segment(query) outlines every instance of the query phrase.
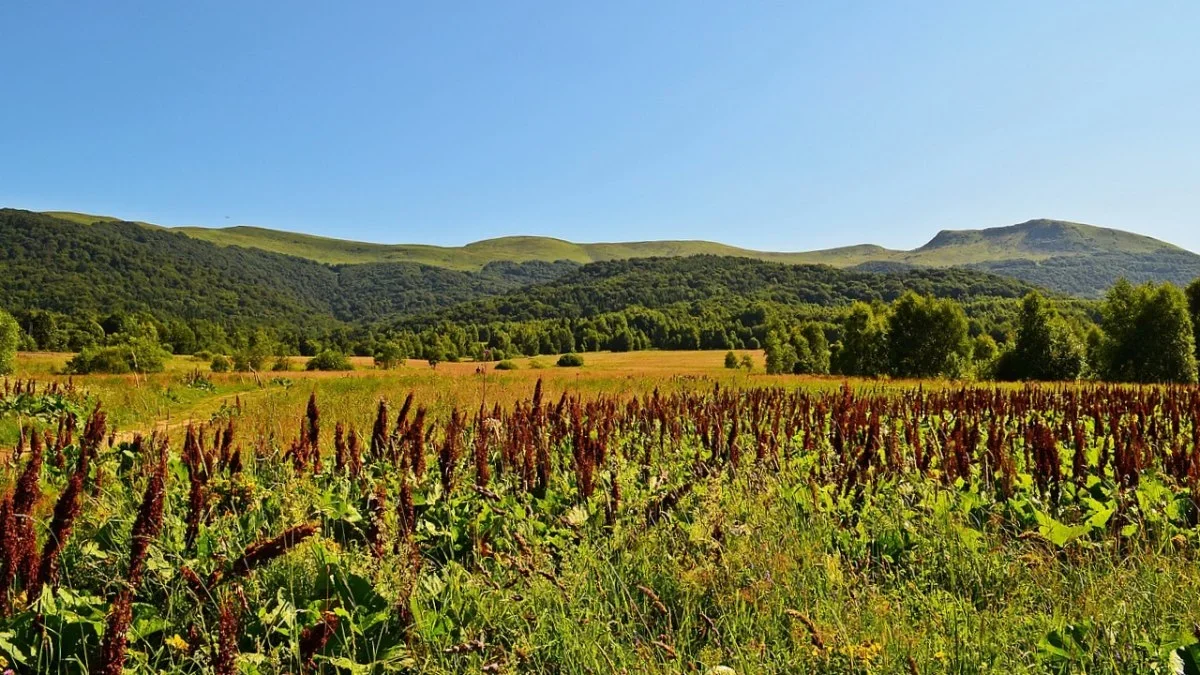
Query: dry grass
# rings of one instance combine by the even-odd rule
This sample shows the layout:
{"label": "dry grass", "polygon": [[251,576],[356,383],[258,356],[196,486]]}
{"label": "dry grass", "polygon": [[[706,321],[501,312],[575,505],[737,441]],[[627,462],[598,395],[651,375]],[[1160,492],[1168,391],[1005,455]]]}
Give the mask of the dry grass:
{"label": "dry grass", "polygon": [[[748,354],[755,363],[754,372],[724,369],[725,351],[650,351],[584,354],[585,364],[582,368],[556,368],[557,356],[512,359],[520,369],[496,372],[494,363],[445,362],[432,369],[426,361],[409,360],[405,366],[389,371],[374,369],[371,357],[351,358],[355,370],[344,372],[304,372],[305,357],[293,357],[293,370],[281,372],[210,374],[208,364],[187,355],[170,358],[164,372],[150,375],[90,375],[73,377],[76,385],[103,402],[123,438],[135,431],[165,430],[180,435],[188,421],[206,420],[239,399],[260,431],[280,439],[290,432],[290,415],[315,391],[329,411],[362,431],[369,430],[371,420],[364,417],[382,398],[398,404],[410,391],[430,406],[433,416],[447,414],[451,408],[474,409],[500,402],[503,406],[530,395],[537,380],[542,378],[547,398],[556,400],[564,391],[585,394],[629,394],[732,386],[771,386],[827,390],[843,385],[844,377],[766,376],[762,351],[735,351],[739,358]],[[63,353],[20,353],[15,378],[67,379],[60,373],[72,355]],[[185,386],[183,376],[197,369],[210,377],[214,391]],[[906,386],[910,383],[861,381],[855,387]],[[0,441],[15,434],[15,425],[11,430],[0,426]]]}

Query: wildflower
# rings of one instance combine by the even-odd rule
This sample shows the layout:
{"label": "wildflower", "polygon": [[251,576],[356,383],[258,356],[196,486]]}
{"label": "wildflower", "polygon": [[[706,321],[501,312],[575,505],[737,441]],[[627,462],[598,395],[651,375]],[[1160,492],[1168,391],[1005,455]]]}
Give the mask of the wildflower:
{"label": "wildflower", "polygon": [[178,632],[165,640],[165,643],[174,650],[182,653],[186,653],[190,651],[190,646],[187,641],[182,638]]}

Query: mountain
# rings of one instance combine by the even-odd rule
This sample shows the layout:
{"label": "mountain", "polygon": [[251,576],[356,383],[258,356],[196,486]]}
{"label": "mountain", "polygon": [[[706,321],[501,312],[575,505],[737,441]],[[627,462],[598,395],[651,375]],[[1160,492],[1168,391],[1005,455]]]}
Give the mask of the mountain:
{"label": "mountain", "polygon": [[[749,250],[707,241],[658,241],[580,244],[552,238],[527,236],[490,239],[458,247],[364,243],[244,226],[214,229],[193,227],[170,229],[220,246],[249,248],[295,256],[332,265],[375,263],[411,263],[468,272],[480,271],[491,262],[569,261],[580,264],[637,258],[706,255],[741,257],[788,264],[820,264],[866,271],[894,271],[915,267],[968,267],[1026,281],[1045,288],[1082,297],[1098,297],[1121,276],[1134,281],[1168,281],[1182,285],[1200,276],[1200,256],[1165,242],[1133,233],[1067,221],[1038,219],[1011,226],[978,230],[943,230],[925,245],[910,251],[892,250],[869,244],[805,252],[772,252]],[[57,212],[56,216],[80,223],[114,220],[85,214]]]}
{"label": "mountain", "polygon": [[70,219],[11,209],[0,209],[0,306],[28,319],[31,312],[51,312],[75,323],[100,320],[112,313],[150,312],[161,320],[210,321],[233,329],[267,325],[304,329],[420,316],[452,319],[460,323],[523,318],[571,318],[621,310],[630,306],[655,307],[710,300],[732,305],[754,301],[835,305],[858,299],[892,299],[908,288],[945,297],[1019,297],[1032,286],[979,271],[911,269],[888,274],[875,274],[817,265],[791,265],[735,256],[642,257],[593,263],[492,260],[473,272],[408,262],[330,264],[250,247],[220,246],[171,229],[111,220]]}

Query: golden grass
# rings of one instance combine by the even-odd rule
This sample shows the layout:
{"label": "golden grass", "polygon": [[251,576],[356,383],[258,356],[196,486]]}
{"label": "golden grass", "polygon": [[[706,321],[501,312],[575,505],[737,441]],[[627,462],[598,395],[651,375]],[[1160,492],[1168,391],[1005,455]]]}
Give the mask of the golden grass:
{"label": "golden grass", "polygon": [[[829,389],[841,386],[846,380],[840,377],[766,376],[762,351],[735,351],[739,358],[748,354],[755,363],[754,372],[724,369],[725,351],[651,351],[584,354],[585,364],[582,368],[556,368],[557,356],[513,359],[519,370],[497,371],[494,363],[441,363],[432,369],[425,361],[410,360],[404,366],[388,371],[375,369],[371,358],[353,357],[354,370],[346,372],[304,372],[305,357],[294,357],[289,372],[210,373],[208,364],[186,355],[171,358],[164,372],[148,375],[91,375],[71,377],[75,384],[104,405],[123,435],[157,428],[176,433],[190,421],[206,420],[240,400],[246,412],[239,423],[277,439],[288,439],[310,393],[316,392],[326,418],[340,420],[367,430],[376,405],[381,398],[397,404],[410,392],[434,415],[446,415],[454,406],[471,410],[500,403],[503,407],[530,395],[538,379],[542,379],[547,399],[556,399],[564,392],[621,396],[724,386],[780,386],[790,388]],[[72,355],[57,353],[19,353],[15,377],[65,380],[68,376],[58,375]],[[197,369],[212,379],[214,390],[186,386],[185,375]],[[909,387],[916,383],[902,382],[854,381],[856,387]],[[923,386],[945,386],[927,382]]]}

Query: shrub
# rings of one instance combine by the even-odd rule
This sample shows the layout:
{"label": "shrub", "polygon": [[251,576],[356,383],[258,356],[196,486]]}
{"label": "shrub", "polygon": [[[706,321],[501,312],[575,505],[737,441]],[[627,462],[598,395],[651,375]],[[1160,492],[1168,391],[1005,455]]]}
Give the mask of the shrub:
{"label": "shrub", "polygon": [[576,353],[568,353],[562,355],[558,360],[556,365],[559,367],[581,367],[585,364],[582,356]]}
{"label": "shrub", "polygon": [[253,349],[243,349],[236,352],[233,356],[232,361],[234,370],[241,372],[262,370],[267,357],[265,354]]}
{"label": "shrub", "polygon": [[728,351],[724,358],[724,367],[727,369],[737,369],[739,366],[739,361],[737,355],[732,351]]}
{"label": "shrub", "polygon": [[232,369],[233,365],[232,360],[227,356],[218,354],[212,357],[210,368],[213,372],[221,373],[228,372]]}
{"label": "shrub", "polygon": [[101,347],[86,348],[67,363],[67,372],[75,374],[103,373],[112,374],[123,374],[132,372],[145,373],[162,372],[165,368],[165,363],[170,354],[155,342],[142,338],[136,338],[120,344]]}
{"label": "shrub", "polygon": [[331,350],[325,350],[310,359],[306,366],[306,370],[311,371],[343,371],[352,370],[352,365],[344,354]]}
{"label": "shrub", "polygon": [[0,374],[8,374],[13,372],[18,344],[20,330],[16,320],[6,312],[0,311]]}
{"label": "shrub", "polygon": [[547,367],[546,362],[540,359],[535,358],[530,361],[528,365],[530,369],[543,369]]}
{"label": "shrub", "polygon": [[292,368],[292,362],[290,358],[286,356],[278,356],[275,360],[272,366],[272,370],[276,372],[290,371]]}
{"label": "shrub", "polygon": [[749,372],[754,370],[754,362],[752,358],[748,353],[742,356],[739,364],[741,368]]}
{"label": "shrub", "polygon": [[210,351],[206,350],[200,350],[193,353],[193,358],[198,361],[203,362],[207,361],[211,361],[214,355]]}
{"label": "shrub", "polygon": [[391,369],[404,364],[407,357],[403,349],[396,343],[392,342],[382,343],[374,355],[374,364],[377,368],[386,369]]}
{"label": "shrub", "polygon": [[500,360],[494,367],[495,370],[516,370],[520,367],[516,363],[510,360]]}

